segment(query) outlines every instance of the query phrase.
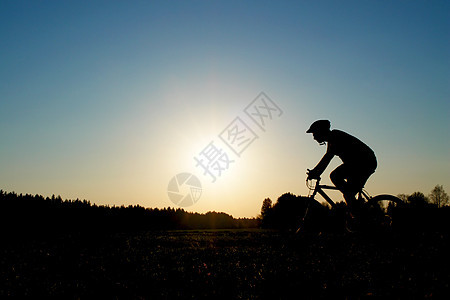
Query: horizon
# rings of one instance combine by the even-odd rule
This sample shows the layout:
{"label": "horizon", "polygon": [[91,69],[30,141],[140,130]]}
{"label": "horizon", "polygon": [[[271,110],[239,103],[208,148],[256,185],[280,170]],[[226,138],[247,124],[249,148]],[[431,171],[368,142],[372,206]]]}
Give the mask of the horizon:
{"label": "horizon", "polygon": [[[236,218],[253,218],[259,214],[263,200],[269,197],[274,203],[282,194],[307,195],[306,170],[314,167],[326,151],[306,131],[314,120],[329,119],[332,127],[350,133],[369,145],[377,155],[378,167],[365,186],[371,194],[410,194],[419,191],[426,195],[438,184],[450,190],[449,87],[450,71],[450,5],[447,1],[394,3],[346,1],[338,3],[330,1],[292,3],[263,1],[234,2],[218,1],[127,3],[103,1],[81,5],[77,1],[37,3],[33,1],[0,3],[0,190],[42,196],[60,195],[64,199],[84,199],[99,205],[137,205],[148,208],[180,207],[174,203],[192,187],[201,186],[192,196],[193,205],[181,208],[188,212],[224,212]],[[213,145],[219,148],[223,168],[211,176],[201,165]],[[230,145],[230,136],[238,128],[247,132],[238,144]],[[329,173],[341,162],[336,156],[321,177],[329,184]],[[263,115],[255,115],[253,103],[268,104]],[[190,179],[188,188],[178,183]]]}
{"label": "horizon", "polygon": [[[225,211],[215,211],[215,210],[204,212],[191,211],[186,207],[176,206],[178,205],[163,207],[146,207],[139,204],[131,204],[127,205],[121,204],[99,204],[91,202],[89,199],[65,199],[58,195],[52,194],[51,196],[47,195],[33,194],[28,194],[18,193],[15,191],[6,191],[0,188],[0,192],[6,195],[9,194],[14,194],[19,197],[25,197],[29,196],[34,198],[39,197],[45,200],[59,200],[63,202],[74,202],[79,201],[88,203],[89,205],[101,207],[112,208],[121,208],[138,207],[151,210],[181,210],[189,214],[196,214],[205,215],[211,213],[221,214],[223,213],[235,219],[257,219],[260,217],[260,213],[254,216],[237,217]],[[310,196],[304,195],[297,195],[287,192],[279,196],[275,199],[265,198],[261,203],[261,207],[264,200],[269,199],[272,201],[272,205],[275,205],[278,201],[279,198],[287,194],[294,195],[292,196],[299,197],[307,198]],[[399,197],[404,196],[414,196],[416,193],[423,194],[424,198],[429,200],[429,194],[424,193],[421,191],[417,191],[409,195],[407,194],[400,194],[394,195]],[[330,209],[332,207],[322,199],[317,199],[322,201],[318,201]],[[340,202],[345,202],[343,197]],[[327,194],[333,191],[327,190]],[[433,202],[428,202],[431,204]]]}

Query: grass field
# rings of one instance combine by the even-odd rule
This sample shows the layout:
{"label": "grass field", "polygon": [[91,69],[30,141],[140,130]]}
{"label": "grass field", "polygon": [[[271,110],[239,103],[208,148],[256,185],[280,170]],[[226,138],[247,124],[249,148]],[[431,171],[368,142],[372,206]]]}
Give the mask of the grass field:
{"label": "grass field", "polygon": [[102,299],[209,298],[232,299],[292,299],[292,293],[301,299],[330,297],[335,299],[344,298],[439,298],[447,296],[450,278],[446,264],[449,260],[449,235],[436,233],[406,234],[330,234],[295,236],[289,233],[255,230],[168,231],[156,232],[93,234],[72,234],[26,238],[16,237],[0,247],[0,298],[7,296],[41,298],[55,297],[67,299],[90,298]]}

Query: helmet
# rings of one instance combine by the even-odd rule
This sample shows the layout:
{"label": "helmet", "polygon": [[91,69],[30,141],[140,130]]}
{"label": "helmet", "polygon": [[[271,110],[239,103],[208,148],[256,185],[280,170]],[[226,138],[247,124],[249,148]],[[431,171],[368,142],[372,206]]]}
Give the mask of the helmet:
{"label": "helmet", "polygon": [[306,132],[307,133],[314,133],[320,131],[329,131],[330,129],[331,124],[330,121],[326,120],[318,120],[313,123],[312,123],[310,127]]}

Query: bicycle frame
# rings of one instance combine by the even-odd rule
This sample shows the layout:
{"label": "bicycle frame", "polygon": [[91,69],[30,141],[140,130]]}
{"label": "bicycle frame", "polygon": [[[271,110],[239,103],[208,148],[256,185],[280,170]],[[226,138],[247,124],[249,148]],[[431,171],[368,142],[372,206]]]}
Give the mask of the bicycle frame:
{"label": "bicycle frame", "polygon": [[334,186],[324,185],[320,185],[320,180],[317,180],[316,183],[315,187],[312,194],[310,196],[311,200],[315,198],[316,194],[320,194],[332,207],[335,207],[336,204],[335,203],[324,191],[324,189],[334,190],[338,190],[339,189]]}
{"label": "bicycle frame", "polygon": [[[320,194],[332,207],[335,207],[336,203],[326,194],[324,190],[339,190],[337,187],[328,185],[321,185],[320,183],[320,179],[317,179],[316,184],[314,188],[313,193],[310,195],[311,199],[315,199],[316,194]],[[361,199],[363,196],[367,202],[371,197],[363,190],[361,190],[358,194],[358,199]],[[309,188],[308,184],[307,185]]]}

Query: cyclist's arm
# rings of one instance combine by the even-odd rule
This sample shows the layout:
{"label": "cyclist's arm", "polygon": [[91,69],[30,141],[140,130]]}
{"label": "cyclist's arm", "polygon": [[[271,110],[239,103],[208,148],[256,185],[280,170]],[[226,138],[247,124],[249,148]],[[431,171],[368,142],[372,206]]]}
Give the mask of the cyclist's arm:
{"label": "cyclist's arm", "polygon": [[[324,171],[331,161],[334,156],[332,153],[328,152],[327,151],[315,168],[314,169],[310,171],[310,173],[312,176],[313,177],[319,177]],[[311,173],[312,171],[312,175]]]}

